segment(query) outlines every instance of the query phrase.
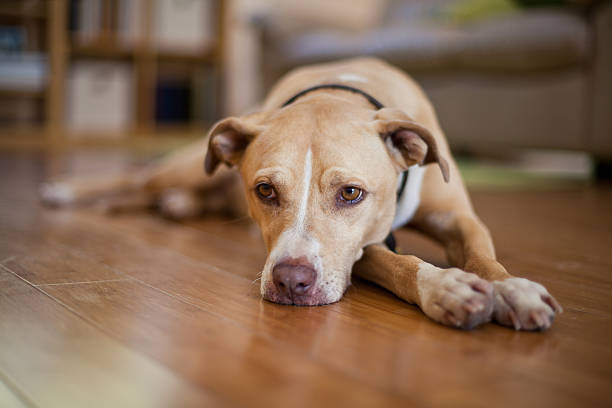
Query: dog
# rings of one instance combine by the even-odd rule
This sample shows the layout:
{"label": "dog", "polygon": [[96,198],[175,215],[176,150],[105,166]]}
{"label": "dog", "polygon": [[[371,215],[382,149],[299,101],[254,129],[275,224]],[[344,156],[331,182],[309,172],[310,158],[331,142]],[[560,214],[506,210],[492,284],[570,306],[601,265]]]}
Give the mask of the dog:
{"label": "dog", "polygon": [[[225,118],[211,127],[203,152],[201,143],[189,146],[143,169],[126,174],[96,178],[65,179],[44,184],[41,189],[42,201],[55,205],[90,203],[106,195],[108,210],[118,211],[156,203],[165,215],[183,219],[211,209],[226,209],[239,213],[247,211],[260,228],[268,253],[261,275],[261,296],[275,303],[314,306],[340,301],[354,273],[383,287],[410,303],[417,304],[428,317],[447,326],[470,329],[490,321],[519,330],[547,330],[562,307],[541,284],[513,276],[497,261],[490,233],[475,213],[432,106],[424,92],[406,73],[376,58],[357,58],[302,67],[289,72],[275,85],[257,111],[243,116]],[[406,225],[421,231],[443,244],[452,268],[440,268],[411,255],[394,253],[391,231]],[[202,175],[202,158],[208,178]]]}

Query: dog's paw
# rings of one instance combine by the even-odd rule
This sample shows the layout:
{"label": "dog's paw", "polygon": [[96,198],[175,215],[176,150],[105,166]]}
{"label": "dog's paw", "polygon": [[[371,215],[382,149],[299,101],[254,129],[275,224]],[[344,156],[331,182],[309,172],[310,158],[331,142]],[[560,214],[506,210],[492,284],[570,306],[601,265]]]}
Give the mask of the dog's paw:
{"label": "dog's paw", "polygon": [[456,268],[446,269],[440,269],[436,271],[419,270],[419,293],[421,300],[420,305],[425,314],[434,320],[443,324],[464,329],[471,329],[477,326],[490,321],[493,310],[493,288],[491,284],[472,273],[468,273]]}
{"label": "dog's paw", "polygon": [[549,328],[554,320],[555,314],[563,312],[559,304],[548,292],[542,285],[523,278],[510,278],[503,281],[497,281],[493,282],[495,303],[493,316],[495,321],[503,325],[512,327],[517,330],[544,330]]}
{"label": "dog's paw", "polygon": [[48,182],[41,185],[39,189],[39,195],[42,202],[47,205],[54,206],[65,206],[71,204],[75,201],[75,195],[71,186],[67,183],[57,181],[59,182]]}
{"label": "dog's paw", "polygon": [[198,210],[198,206],[193,194],[189,191],[177,189],[172,189],[163,193],[159,201],[159,209],[162,214],[167,217],[178,220],[192,217],[196,215]]}

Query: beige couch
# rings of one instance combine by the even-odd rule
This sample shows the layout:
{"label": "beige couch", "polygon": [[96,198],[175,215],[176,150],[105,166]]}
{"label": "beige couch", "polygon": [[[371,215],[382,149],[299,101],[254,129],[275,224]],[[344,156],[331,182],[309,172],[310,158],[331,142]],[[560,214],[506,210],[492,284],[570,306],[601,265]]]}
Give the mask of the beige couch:
{"label": "beige couch", "polygon": [[453,147],[457,150],[502,152],[509,148],[547,148],[580,150],[608,160],[612,157],[612,1],[603,1],[587,8],[530,8],[458,24],[436,21],[422,23],[415,8],[403,11],[418,19],[406,19],[401,8],[413,7],[413,2],[396,2],[387,5],[387,13],[375,21],[361,21],[363,28],[324,26],[289,30],[268,17],[251,19],[259,33],[264,89],[288,69],[302,64],[358,55],[373,55],[381,57],[405,69],[420,81],[436,106],[443,126]]}

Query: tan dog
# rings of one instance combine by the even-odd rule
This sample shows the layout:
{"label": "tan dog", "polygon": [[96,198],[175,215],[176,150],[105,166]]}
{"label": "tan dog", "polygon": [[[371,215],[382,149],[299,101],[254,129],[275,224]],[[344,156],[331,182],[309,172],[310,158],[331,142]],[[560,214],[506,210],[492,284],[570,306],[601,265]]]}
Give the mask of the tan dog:
{"label": "tan dog", "polygon": [[[225,168],[216,169],[222,163],[239,168],[249,213],[260,227],[269,254],[261,275],[261,296],[273,302],[301,305],[322,305],[340,300],[350,283],[352,271],[384,287],[410,303],[416,303],[430,318],[447,325],[470,329],[491,319],[516,329],[547,329],[561,308],[543,286],[525,279],[512,277],[496,259],[489,232],[475,214],[432,107],[422,90],[404,73],[379,60],[362,58],[301,68],[286,75],[269,94],[258,113],[220,120],[210,131],[204,167],[210,178],[201,178],[202,145],[190,146],[136,174],[91,180],[67,180],[44,185],[42,199],[57,204],[84,201],[109,193],[125,192],[110,205],[115,208],[158,201],[163,212],[175,217],[191,216],[210,206],[240,209],[242,201],[236,197],[236,177]],[[442,243],[454,268],[440,269],[413,256],[396,254],[381,244],[392,229],[408,223]],[[310,89],[328,83],[347,87]],[[421,167],[431,161],[438,164]],[[404,171],[408,181],[402,183]],[[398,199],[398,186],[403,189]]]}

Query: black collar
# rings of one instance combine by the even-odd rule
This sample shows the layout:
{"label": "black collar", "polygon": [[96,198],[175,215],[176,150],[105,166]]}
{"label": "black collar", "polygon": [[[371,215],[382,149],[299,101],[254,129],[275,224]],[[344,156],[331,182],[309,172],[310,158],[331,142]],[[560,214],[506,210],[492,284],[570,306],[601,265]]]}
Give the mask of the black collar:
{"label": "black collar", "polygon": [[327,84],[317,85],[303,90],[299,92],[285,102],[282,106],[283,107],[291,104],[301,97],[308,93],[321,89],[337,89],[344,90],[362,95],[377,109],[381,109],[385,106],[375,98],[369,94],[362,90],[351,86],[340,84],[331,84]]}
{"label": "black collar", "polygon": [[[322,84],[307,88],[299,92],[286,101],[281,107],[285,107],[291,104],[301,97],[311,92],[321,89],[336,89],[343,90],[359,94],[366,98],[369,103],[377,109],[381,109],[385,106],[371,95],[360,89],[347,85],[330,83],[332,84]],[[397,192],[397,200],[398,202],[404,191],[407,181],[408,175],[408,171],[402,172],[402,180],[399,188]],[[396,251],[396,243],[393,235],[390,232],[384,242],[391,251]]]}

